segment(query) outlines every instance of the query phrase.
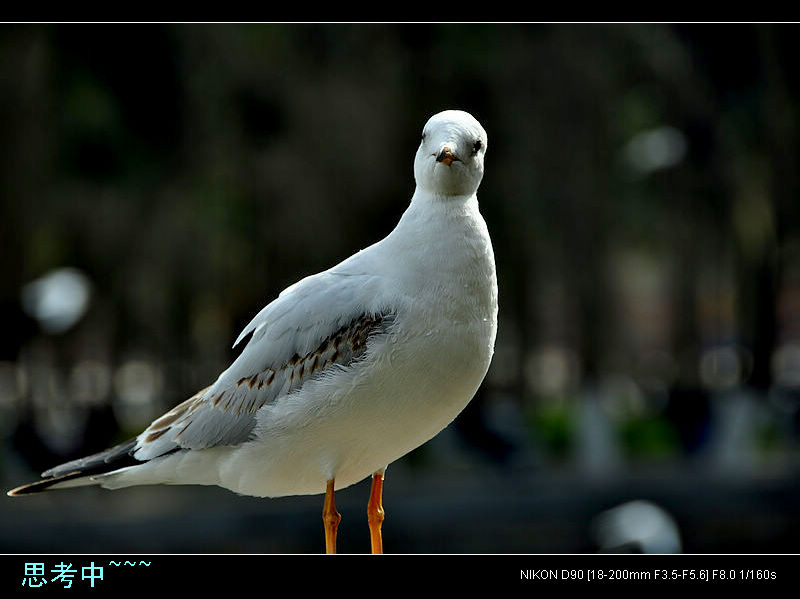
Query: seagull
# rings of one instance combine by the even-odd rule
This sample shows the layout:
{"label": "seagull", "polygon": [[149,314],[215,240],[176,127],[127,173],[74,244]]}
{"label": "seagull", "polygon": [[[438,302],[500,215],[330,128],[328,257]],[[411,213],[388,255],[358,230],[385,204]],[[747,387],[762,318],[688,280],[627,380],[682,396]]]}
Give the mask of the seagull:
{"label": "seagull", "polygon": [[382,553],[383,481],[388,465],[437,435],[464,409],[482,383],[493,356],[497,329],[498,291],[493,249],[486,224],[478,209],[477,190],[483,177],[487,135],[480,123],[466,111],[446,110],[431,117],[424,126],[414,162],[415,193],[394,230],[384,238],[325,271],[306,277],[286,289],[254,317],[235,341],[234,347],[248,339],[243,350],[215,382],[152,422],[139,436],[99,453],[45,470],[41,480],[7,491],[10,497],[92,484],[112,490],[136,485],[171,484],[217,485],[246,496],[273,497],[324,494],[323,519],[327,553],[336,553],[336,534],[341,517],[335,507],[334,492],[373,476],[367,511],[372,553]]}

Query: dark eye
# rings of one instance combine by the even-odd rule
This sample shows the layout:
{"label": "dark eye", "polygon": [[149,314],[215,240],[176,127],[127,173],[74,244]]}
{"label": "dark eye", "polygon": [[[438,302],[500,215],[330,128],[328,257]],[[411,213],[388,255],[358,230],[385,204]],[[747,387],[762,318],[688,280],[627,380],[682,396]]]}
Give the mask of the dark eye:
{"label": "dark eye", "polygon": [[424,141],[426,137],[426,132],[425,134],[424,130],[421,136],[421,140]]}
{"label": "dark eye", "polygon": [[477,153],[481,148],[482,147],[482,143],[480,139],[479,139],[474,142],[473,149],[473,155]]}

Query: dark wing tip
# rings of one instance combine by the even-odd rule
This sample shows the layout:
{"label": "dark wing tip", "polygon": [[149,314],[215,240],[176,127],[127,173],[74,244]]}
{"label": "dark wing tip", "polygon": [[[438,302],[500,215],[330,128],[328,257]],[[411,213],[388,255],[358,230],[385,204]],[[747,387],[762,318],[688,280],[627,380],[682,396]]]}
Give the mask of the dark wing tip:
{"label": "dark wing tip", "polygon": [[7,496],[12,497],[39,493],[45,491],[50,490],[49,488],[58,483],[81,477],[86,476],[86,472],[76,471],[60,476],[49,478],[20,486],[16,488],[12,489],[7,492]]}
{"label": "dark wing tip", "polygon": [[131,456],[136,442],[135,438],[99,453],[66,463],[46,471],[42,480],[17,487],[7,492],[8,497],[18,496],[38,493],[47,490],[54,485],[69,480],[97,475],[142,462]]}

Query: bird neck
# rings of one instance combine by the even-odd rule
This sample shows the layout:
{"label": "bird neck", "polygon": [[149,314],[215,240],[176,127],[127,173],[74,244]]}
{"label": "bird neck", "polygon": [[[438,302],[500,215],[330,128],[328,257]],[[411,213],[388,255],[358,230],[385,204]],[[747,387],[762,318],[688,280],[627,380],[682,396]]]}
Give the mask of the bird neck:
{"label": "bird neck", "polygon": [[396,276],[412,298],[429,297],[429,301],[419,304],[434,308],[449,317],[452,322],[493,322],[496,316],[497,290],[493,251],[486,224],[479,211],[477,195],[439,197],[418,189],[384,249],[397,265]]}
{"label": "bird neck", "polygon": [[459,210],[461,206],[474,202],[477,203],[477,195],[476,191],[466,194],[447,194],[434,192],[422,187],[417,186],[411,200],[411,206],[417,205],[427,210],[429,205],[432,209],[441,208],[448,210]]}
{"label": "bird neck", "polygon": [[437,196],[418,188],[409,206],[391,235],[392,239],[387,245],[387,251],[408,257],[418,256],[421,262],[419,269],[438,269],[467,271],[487,269],[487,262],[493,262],[491,244],[485,222],[480,213],[476,195],[464,196]]}

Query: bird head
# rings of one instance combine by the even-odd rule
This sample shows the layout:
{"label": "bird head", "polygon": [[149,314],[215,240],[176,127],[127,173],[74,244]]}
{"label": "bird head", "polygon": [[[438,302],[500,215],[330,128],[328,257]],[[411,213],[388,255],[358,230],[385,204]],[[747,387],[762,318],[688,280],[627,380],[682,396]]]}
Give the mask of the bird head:
{"label": "bird head", "polygon": [[479,122],[469,113],[458,110],[446,110],[431,117],[424,126],[420,145],[416,155],[414,170],[416,182],[419,187],[437,196],[471,196],[476,192],[483,176],[485,151],[487,146],[487,134]]}

